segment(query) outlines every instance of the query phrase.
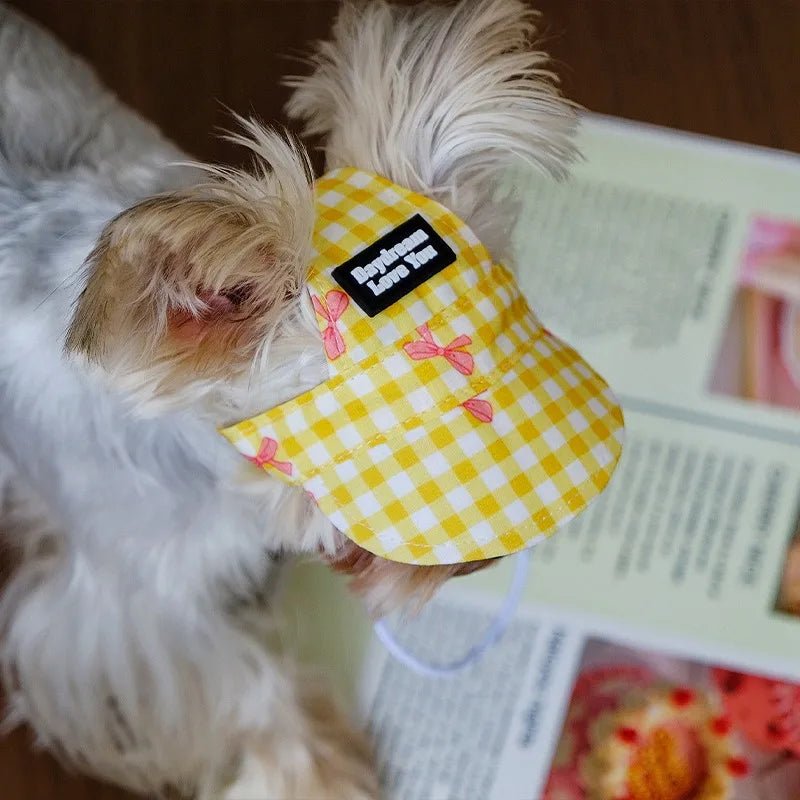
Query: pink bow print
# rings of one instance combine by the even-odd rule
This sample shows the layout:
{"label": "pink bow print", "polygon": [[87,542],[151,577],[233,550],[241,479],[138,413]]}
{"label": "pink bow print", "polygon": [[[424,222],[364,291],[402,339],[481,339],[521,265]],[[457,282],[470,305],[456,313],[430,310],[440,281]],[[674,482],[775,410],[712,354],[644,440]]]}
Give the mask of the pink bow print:
{"label": "pink bow print", "polygon": [[276,460],[275,457],[278,446],[277,440],[267,437],[263,438],[258,452],[256,456],[247,456],[248,460],[262,469],[267,464],[289,476],[293,474],[293,466],[290,462]]}
{"label": "pink bow print", "polygon": [[408,343],[403,346],[406,353],[414,360],[423,360],[439,356],[443,357],[459,372],[464,375],[471,375],[474,369],[474,360],[471,354],[462,349],[473,342],[468,335],[461,335],[457,337],[445,347],[440,346],[434,339],[426,323],[417,328],[423,339]]}
{"label": "pink bow print", "polygon": [[478,421],[487,423],[492,421],[493,417],[493,408],[490,402],[479,398],[476,396],[465,401],[461,406],[470,412]]}
{"label": "pink bow print", "polygon": [[329,323],[323,333],[323,341],[327,357],[331,360],[335,360],[346,351],[346,346],[343,338],[336,325],[349,303],[349,298],[344,292],[337,290],[330,290],[326,293],[324,302],[318,296],[312,296],[312,302],[316,313]]}

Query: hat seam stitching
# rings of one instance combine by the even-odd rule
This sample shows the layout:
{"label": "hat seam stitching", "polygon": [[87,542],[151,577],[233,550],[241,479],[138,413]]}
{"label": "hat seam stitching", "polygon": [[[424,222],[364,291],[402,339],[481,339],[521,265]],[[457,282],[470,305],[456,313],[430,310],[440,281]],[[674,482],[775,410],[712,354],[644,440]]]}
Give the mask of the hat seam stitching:
{"label": "hat seam stitching", "polygon": [[[503,286],[510,286],[516,289],[518,297],[524,300],[530,315],[539,329],[543,328],[536,317],[530,309],[527,300],[519,289],[514,286],[513,276],[507,268],[500,264],[492,264],[490,271],[473,287],[444,309],[434,315],[425,323],[434,331],[442,327],[454,317],[474,305],[473,298],[475,293],[490,294],[481,292],[484,286],[490,284],[495,270],[503,274]],[[333,389],[346,380],[354,373],[370,370],[384,357],[406,343],[406,338],[412,335],[413,331],[403,332],[397,340],[385,345],[361,361],[351,361],[350,365],[329,378],[324,384]],[[317,324],[320,333],[325,331]],[[315,294],[320,291],[315,288]],[[345,334],[350,332],[346,329]]]}
{"label": "hat seam stitching", "polygon": [[[316,465],[313,471],[304,474],[308,480],[315,477],[322,471],[335,464],[339,464],[360,453],[363,449],[380,444],[388,444],[404,433],[427,422],[435,412],[444,413],[462,405],[464,401],[491,388],[498,376],[507,372],[519,359],[518,351],[506,358],[490,372],[466,386],[446,396],[421,412],[400,422],[388,431],[376,434],[367,440],[350,449],[346,448],[339,454],[321,465]],[[593,373],[582,381],[585,383],[598,377]],[[471,393],[465,392],[468,388]]]}
{"label": "hat seam stitching", "polygon": [[[361,361],[352,363],[346,370],[338,373],[291,400],[300,410],[313,401],[318,391],[334,392],[353,375],[367,373],[377,366],[384,357],[402,350],[403,345],[413,340],[404,336]],[[431,319],[433,326],[430,331],[437,332],[453,317],[458,315],[463,305],[470,306],[469,299],[472,292],[479,290],[479,283],[467,295],[463,295],[454,303]],[[536,328],[534,335],[525,342],[532,344],[547,336],[547,332],[530,309],[523,295],[520,291],[517,297],[523,300],[530,314],[529,319]],[[286,403],[282,403],[257,415],[238,422],[221,429],[223,433],[234,429],[243,422],[250,421],[255,422],[269,416]],[[508,357],[501,363],[506,364],[518,351]],[[494,374],[498,368],[489,373]]]}

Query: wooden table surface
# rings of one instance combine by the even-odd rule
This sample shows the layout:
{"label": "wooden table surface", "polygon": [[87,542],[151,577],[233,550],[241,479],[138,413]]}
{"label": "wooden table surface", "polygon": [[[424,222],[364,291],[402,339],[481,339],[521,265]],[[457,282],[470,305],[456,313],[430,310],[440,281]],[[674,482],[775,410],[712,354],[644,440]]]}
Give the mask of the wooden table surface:
{"label": "wooden table surface", "polygon": [[[800,57],[800,0],[537,0],[543,14],[544,47],[554,56],[567,95],[593,110],[672,127],[800,152]],[[236,163],[242,154],[214,136],[214,130],[231,126],[225,107],[279,122],[286,93],[277,83],[278,76],[301,68],[284,56],[301,53],[307,41],[324,36],[339,3],[320,0],[11,0],[93,63],[104,80],[129,104],[160,125],[175,141],[198,158]],[[4,800],[119,800],[125,795],[89,781],[65,775],[48,757],[30,755],[27,734],[20,732],[0,742],[0,793]]]}

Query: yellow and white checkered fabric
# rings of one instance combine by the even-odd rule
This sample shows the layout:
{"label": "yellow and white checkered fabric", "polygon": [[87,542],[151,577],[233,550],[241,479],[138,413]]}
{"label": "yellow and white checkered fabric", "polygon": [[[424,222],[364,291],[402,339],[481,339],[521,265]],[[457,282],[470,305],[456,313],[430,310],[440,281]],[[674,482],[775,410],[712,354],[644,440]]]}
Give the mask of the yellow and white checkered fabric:
{"label": "yellow and white checkered fabric", "polygon": [[[607,485],[622,450],[623,414],[605,382],[570,348],[541,326],[506,268],[493,263],[485,248],[464,223],[437,202],[361,170],[346,168],[329,173],[316,183],[315,252],[307,281],[329,361],[330,378],[304,395],[221,431],[246,457],[269,473],[308,490],[335,526],[365,549],[388,559],[417,564],[455,563],[502,556],[534,544],[580,512]],[[333,270],[416,214],[423,217],[455,253],[456,260],[372,318],[332,278]]]}

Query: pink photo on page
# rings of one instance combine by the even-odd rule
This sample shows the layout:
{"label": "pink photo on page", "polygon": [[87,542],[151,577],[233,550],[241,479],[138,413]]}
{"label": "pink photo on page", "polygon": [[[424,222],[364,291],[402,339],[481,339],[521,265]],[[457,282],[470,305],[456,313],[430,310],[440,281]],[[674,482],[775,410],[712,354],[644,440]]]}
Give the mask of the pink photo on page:
{"label": "pink photo on page", "polygon": [[713,391],[736,396],[779,407],[800,409],[800,220],[788,220],[757,216],[750,224],[741,263],[737,290],[715,366],[711,386]]}
{"label": "pink photo on page", "polygon": [[800,224],[759,217],[752,224],[742,271],[742,282],[755,296],[748,311],[746,324],[751,327],[752,346],[749,380],[759,401],[800,408],[800,367],[796,342],[800,334],[796,329],[799,319],[797,310],[800,305]]}

